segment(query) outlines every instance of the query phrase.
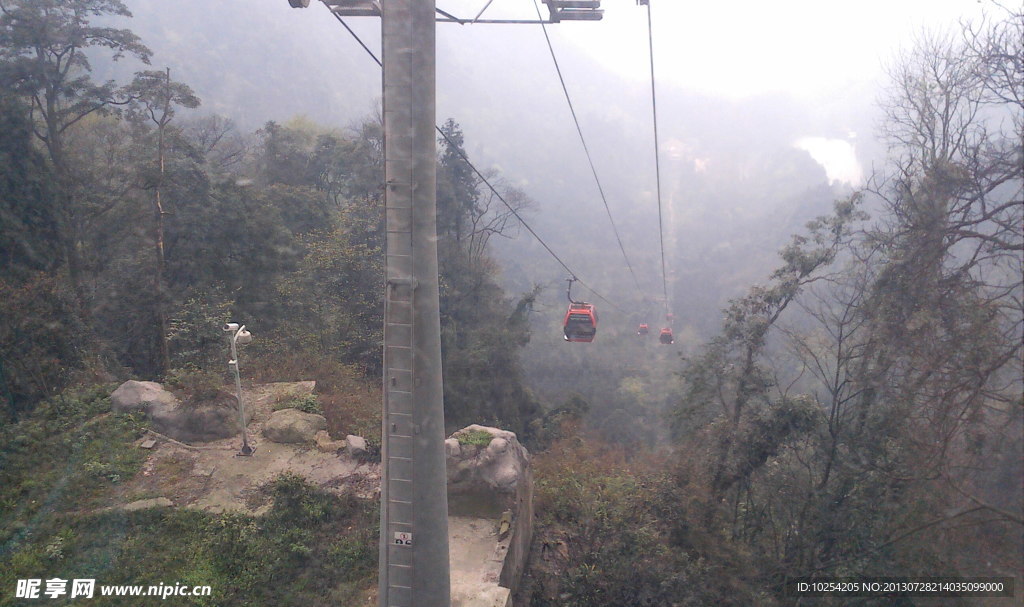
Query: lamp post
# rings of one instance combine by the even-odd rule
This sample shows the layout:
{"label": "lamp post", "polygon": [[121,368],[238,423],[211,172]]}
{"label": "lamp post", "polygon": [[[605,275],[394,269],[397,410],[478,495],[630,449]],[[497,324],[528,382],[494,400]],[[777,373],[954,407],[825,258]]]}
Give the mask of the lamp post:
{"label": "lamp post", "polygon": [[234,376],[237,396],[242,440],[242,446],[238,456],[251,456],[255,450],[248,444],[245,415],[238,363],[237,345],[244,345],[252,342],[252,337],[243,324],[240,327],[238,323],[225,323],[223,331],[229,333],[229,339],[231,351],[231,358],[227,365],[232,369]]}

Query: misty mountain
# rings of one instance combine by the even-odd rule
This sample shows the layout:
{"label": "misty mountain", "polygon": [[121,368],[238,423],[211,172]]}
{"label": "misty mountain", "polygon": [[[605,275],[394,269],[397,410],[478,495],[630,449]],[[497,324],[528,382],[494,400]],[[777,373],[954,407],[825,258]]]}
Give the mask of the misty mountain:
{"label": "misty mountain", "polygon": [[[481,169],[491,169],[536,201],[527,220],[580,277],[600,291],[621,293],[619,305],[641,307],[641,300],[660,296],[661,282],[650,87],[643,79],[625,80],[559,36],[559,28],[601,27],[587,23],[553,25],[548,28],[610,209],[643,293],[636,293],[582,149],[539,26],[438,25],[438,123],[452,116],[464,130],[468,154]],[[793,142],[804,136],[844,137],[849,131],[870,132],[870,101],[864,91],[816,105],[781,95],[727,101],[665,84],[658,88],[663,217],[670,295],[682,323],[705,335],[717,328],[717,307],[772,268],[774,251],[803,223],[826,211],[841,190],[829,185],[824,169]],[[131,0],[134,18],[126,22],[154,52],[153,66],[170,66],[176,78],[191,85],[204,102],[199,112],[230,115],[242,131],[253,131],[268,120],[282,121],[299,114],[326,125],[345,127],[372,113],[379,102],[379,67],[319,3],[304,10],[292,10],[284,0],[226,1],[213,4],[182,0],[171,7],[155,0]],[[496,243],[507,286],[523,291],[535,283],[560,285],[541,300],[559,301],[565,271],[523,231],[515,240]],[[379,49],[379,19],[351,18],[346,20],[372,50]],[[700,58],[658,56],[661,66]],[[117,64],[106,69],[113,76],[130,73],[132,66]]]}

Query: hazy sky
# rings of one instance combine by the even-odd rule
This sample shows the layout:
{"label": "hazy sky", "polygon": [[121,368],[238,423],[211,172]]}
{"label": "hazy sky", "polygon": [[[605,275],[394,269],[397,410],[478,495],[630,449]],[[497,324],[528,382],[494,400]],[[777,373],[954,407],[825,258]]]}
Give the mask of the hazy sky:
{"label": "hazy sky", "polygon": [[[848,86],[873,82],[882,77],[882,68],[902,44],[906,45],[923,29],[951,28],[961,17],[976,17],[987,7],[998,13],[991,0],[783,0],[772,2],[762,0],[651,0],[658,81],[708,94],[734,98],[776,92],[811,98],[837,94]],[[604,18],[601,22],[565,22],[547,27],[557,49],[570,44],[624,78],[640,81],[648,80],[647,9],[636,5],[636,0],[603,0]],[[316,0],[304,11],[289,9],[286,0],[263,0],[261,9],[280,14],[283,29],[300,25],[315,38],[310,28],[326,32],[338,27]],[[492,0],[483,18],[537,18],[533,0]],[[436,0],[438,7],[464,18],[472,18],[487,4],[488,0]],[[350,24],[366,38],[372,49],[379,49],[379,19],[349,18]],[[518,36],[537,26],[480,24],[464,28],[487,31],[497,39],[503,39],[515,29]],[[458,35],[463,25],[439,25],[447,35]]]}
{"label": "hazy sky", "polygon": [[[843,3],[837,0],[719,1],[651,0],[654,33],[656,77],[660,91],[673,89],[733,100],[781,93],[811,106],[857,105],[869,108],[885,79],[884,66],[921,31],[952,29],[960,18],[975,18],[991,2],[974,0],[863,0]],[[622,80],[623,86],[646,86],[649,81],[647,9],[636,4],[636,0],[603,0],[604,18],[601,22],[565,22],[547,27],[558,54],[564,60],[569,54],[587,57]],[[809,132],[793,142],[826,168],[830,179],[858,184],[864,178],[864,158],[857,152],[856,137],[871,136],[844,125],[835,125],[841,135]],[[462,25],[440,25],[439,38],[478,49],[479,32],[488,31],[488,41],[510,55],[534,54],[544,45],[534,26]],[[535,0],[492,0],[483,18],[536,19]],[[437,0],[438,7],[465,19],[477,15],[489,0]],[[492,70],[500,60],[485,53],[458,60],[463,66],[476,60]],[[541,55],[531,68],[540,76],[554,78]],[[569,69],[565,75],[577,92],[582,75]],[[377,45],[376,24],[358,23]],[[439,109],[447,107],[444,91],[439,89]],[[445,54],[439,51],[439,62],[445,67]],[[608,91],[608,99],[616,99],[615,91]],[[516,60],[506,55],[506,61],[514,65]]]}
{"label": "hazy sky", "polygon": [[[693,94],[732,103],[774,95],[787,98],[808,132],[794,133],[792,144],[805,150],[826,168],[831,179],[856,182],[870,158],[865,153],[873,127],[861,118],[873,105],[885,80],[883,67],[921,31],[954,27],[959,18],[977,16],[992,0],[857,0],[722,1],[652,0],[659,113],[666,121],[680,111],[672,102]],[[284,85],[296,93],[283,107],[288,111],[342,124],[372,112],[380,96],[380,71],[317,0],[304,10],[289,9],[287,0],[220,0],[212,4],[195,0],[177,0],[181,11],[203,15],[210,21],[198,29],[223,28],[224,37],[203,38],[213,65],[198,64],[190,29],[168,29],[151,22],[147,39],[162,60],[172,63],[179,54],[191,60],[173,67],[180,77],[199,86],[206,108],[257,125],[268,119],[286,119],[288,115],[266,115],[272,105],[230,94],[264,78],[269,86],[257,101],[269,100]],[[511,162],[524,153],[514,136],[527,123],[569,129],[569,117],[538,25],[474,25],[438,24],[438,117],[456,117],[465,127],[471,152],[487,165]],[[614,123],[638,133],[649,121],[647,10],[632,0],[603,0],[604,20],[597,22],[565,22],[547,27],[589,138],[595,138]],[[536,19],[534,0],[493,0],[484,17]],[[380,47],[380,19],[348,18],[348,22],[375,52]],[[474,17],[489,0],[437,0],[438,7],[465,18]],[[163,0],[130,0],[138,19],[157,20]],[[212,72],[220,75],[210,91],[200,89]],[[665,144],[682,135],[666,132]],[[571,129],[560,136],[572,140]]]}
{"label": "hazy sky", "polygon": [[[783,91],[798,96],[814,97],[835,94],[848,86],[878,79],[883,65],[901,44],[907,44],[922,28],[949,27],[961,17],[978,15],[984,5],[977,0],[784,0],[773,2],[746,0],[720,1],[651,0],[657,78],[665,83],[732,98]],[[553,38],[580,47],[610,69],[627,78],[648,79],[647,11],[633,0],[603,0],[604,17],[601,22],[563,23],[549,28]],[[533,0],[494,0],[485,16],[536,17]],[[474,16],[488,0],[438,0],[438,5],[462,16]]]}

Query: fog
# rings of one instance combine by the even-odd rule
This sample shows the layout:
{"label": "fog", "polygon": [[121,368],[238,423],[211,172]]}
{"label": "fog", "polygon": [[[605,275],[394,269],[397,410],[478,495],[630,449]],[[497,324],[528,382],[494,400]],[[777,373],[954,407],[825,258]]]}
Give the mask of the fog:
{"label": "fog", "polygon": [[[0,0],[0,466],[0,586],[28,599],[69,580],[109,584],[210,585],[216,604],[376,604],[376,584],[418,597],[419,576],[391,568],[386,555],[421,545],[410,563],[438,565],[423,593],[441,596],[444,545],[455,555],[453,589],[472,576],[462,565],[486,563],[481,580],[506,582],[517,606],[792,604],[793,581],[843,579],[951,580],[943,597],[1005,591],[1022,569],[1022,363],[1024,234],[1024,14],[995,0],[687,3],[676,0],[603,0],[604,20],[541,24],[437,23],[436,51],[437,197],[424,248],[421,216],[404,214],[384,182],[379,18],[336,18],[321,1],[299,11],[284,0]],[[453,488],[477,473],[489,469],[464,500],[489,506],[473,529],[509,550],[443,543],[443,468]],[[547,9],[531,0],[437,0],[439,10],[465,18],[532,20]],[[521,573],[490,569],[504,553]]]}
{"label": "fog", "polygon": [[[753,2],[707,5],[656,1],[652,5],[669,309],[675,316],[681,351],[719,329],[719,307],[768,275],[776,263],[775,251],[808,220],[827,212],[835,199],[867,179],[886,151],[875,137],[886,67],[923,29],[947,29],[983,10],[976,2],[904,2],[893,8],[878,1],[843,7],[803,1],[775,7]],[[663,313],[646,9],[626,0],[605,0],[603,21],[551,24],[547,28],[616,224],[641,288],[636,289],[620,252],[577,134],[539,25],[437,24],[437,121],[453,118],[464,130],[467,152],[477,166],[522,189],[534,202],[527,219],[579,277],[612,303],[603,307],[609,334],[628,334],[637,322],[661,323]],[[221,2],[132,0],[130,26],[154,51],[153,66],[170,66],[176,78],[191,85],[204,102],[199,112],[227,115],[245,132],[299,115],[329,127],[347,127],[375,113],[380,101],[380,68],[320,3],[292,10],[285,0],[229,0]],[[533,354],[557,345],[566,273],[533,238],[521,230],[515,239],[494,241],[504,286],[513,294],[544,284],[534,319]],[[528,19],[537,17],[531,1],[497,0],[482,17]],[[349,17],[346,21],[369,48],[379,53],[379,19]],[[474,18],[486,2],[449,0],[437,6],[459,17]],[[108,67],[110,75],[131,73],[132,65]],[[574,295],[602,301],[584,290]]]}

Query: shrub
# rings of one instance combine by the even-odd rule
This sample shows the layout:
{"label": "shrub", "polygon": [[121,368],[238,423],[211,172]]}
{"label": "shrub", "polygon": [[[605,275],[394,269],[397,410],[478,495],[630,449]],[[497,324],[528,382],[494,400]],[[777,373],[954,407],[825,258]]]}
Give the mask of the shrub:
{"label": "shrub", "polygon": [[184,300],[175,310],[171,310],[168,321],[168,335],[172,358],[172,364],[197,364],[208,367],[225,363],[229,352],[224,333],[221,329],[224,322],[230,318],[235,293],[222,284],[215,284],[192,289],[187,293]]}
{"label": "shrub", "polygon": [[196,402],[210,401],[216,399],[223,387],[223,378],[221,374],[205,370],[187,363],[185,366],[168,371],[164,381],[169,387],[177,389],[183,392],[187,401]]}
{"label": "shrub", "polygon": [[289,408],[294,408],[306,413],[323,414],[323,409],[320,404],[316,395],[312,394],[307,394],[278,402],[274,404],[273,409],[276,411]]}
{"label": "shrub", "polygon": [[551,448],[532,459],[535,481],[535,530],[529,570],[519,594],[536,607],[588,607],[596,605],[671,605],[682,607],[721,604],[772,606],[770,600],[753,597],[741,574],[728,573],[752,570],[741,557],[732,558],[728,549],[715,549],[713,563],[727,562],[728,566],[717,571],[708,563],[708,553],[692,548],[693,543],[714,546],[723,539],[715,532],[694,524],[687,532],[704,540],[681,545],[673,541],[673,529],[691,522],[690,504],[679,498],[674,477],[668,471],[663,454],[654,452],[633,453],[630,457],[592,433],[577,430],[577,435],[554,442]]}

